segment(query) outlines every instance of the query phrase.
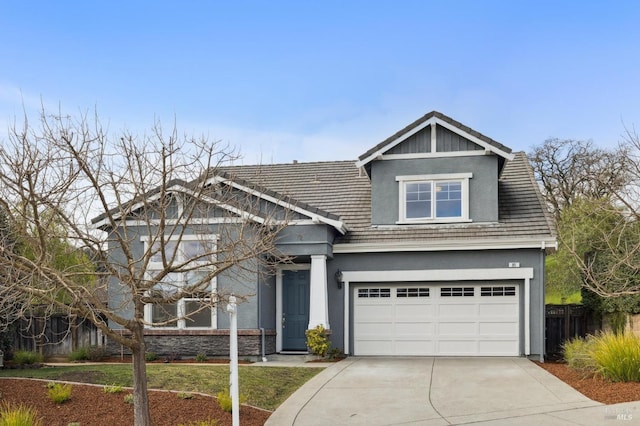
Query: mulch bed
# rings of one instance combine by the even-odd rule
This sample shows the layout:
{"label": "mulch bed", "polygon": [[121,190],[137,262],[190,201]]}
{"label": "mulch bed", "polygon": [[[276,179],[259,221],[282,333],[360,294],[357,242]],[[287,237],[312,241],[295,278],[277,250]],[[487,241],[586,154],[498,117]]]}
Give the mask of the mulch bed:
{"label": "mulch bed", "polygon": [[640,400],[640,382],[628,382],[624,383],[612,382],[599,375],[591,373],[582,373],[568,367],[566,363],[558,362],[548,362],[542,363],[536,362],[537,365],[554,375],[577,390],[584,395],[593,400],[606,404],[613,404]]}
{"label": "mulch bed", "polygon": [[[71,399],[61,404],[55,404],[47,396],[46,381],[29,379],[15,379],[0,379],[0,399],[4,402],[25,404],[36,409],[43,425],[52,426],[66,426],[73,421],[82,425],[126,425],[133,424],[133,405],[124,401],[124,396],[132,392],[128,389],[121,393],[110,394],[103,391],[103,386],[94,386],[82,384],[73,384]],[[156,391],[149,391],[149,395],[152,424],[162,426],[174,426],[185,423],[214,419],[218,419],[218,426],[232,425],[231,413],[223,412],[214,397],[196,394],[190,399],[180,398],[176,392]],[[243,426],[254,426],[263,425],[272,412],[242,405],[240,412],[240,421]]]}

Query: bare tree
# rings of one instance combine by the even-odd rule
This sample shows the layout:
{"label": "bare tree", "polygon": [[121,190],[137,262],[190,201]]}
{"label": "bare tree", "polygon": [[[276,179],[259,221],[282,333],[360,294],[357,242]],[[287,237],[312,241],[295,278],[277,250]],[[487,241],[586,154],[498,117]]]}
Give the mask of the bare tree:
{"label": "bare tree", "polygon": [[[627,143],[623,143],[614,149],[608,150],[595,147],[591,141],[548,139],[542,145],[534,147],[528,155],[548,206],[554,215],[559,232],[560,245],[557,252],[547,257],[547,288],[562,297],[568,297],[584,286],[585,275],[584,266],[584,258],[572,251],[576,233],[580,234],[579,240],[589,230],[581,226],[580,221],[590,219],[582,214],[587,212],[589,207],[598,207],[611,206],[616,193],[625,188],[630,178],[630,172],[633,166],[629,156],[632,147]],[[577,203],[581,204],[569,213],[564,213]],[[587,246],[578,246],[578,252]],[[569,215],[573,219],[565,219]]]}
{"label": "bare tree", "polygon": [[536,179],[541,185],[543,194],[552,211],[558,220],[563,208],[570,206],[576,198],[585,198],[596,199],[607,197],[625,187],[629,179],[629,169],[632,165],[629,160],[629,148],[627,144],[623,144],[612,150],[606,150],[594,147],[592,141],[548,139],[541,145],[533,148],[528,156],[534,170]]}
{"label": "bare tree", "polygon": [[[0,200],[12,233],[5,241],[12,241],[13,247],[3,246],[0,267],[4,285],[0,287],[0,298],[24,306],[36,304],[90,320],[109,338],[131,349],[133,362],[134,416],[136,425],[150,425],[145,359],[145,328],[206,321],[215,306],[222,303],[233,289],[214,286],[218,277],[226,275],[241,283],[242,275],[271,270],[273,263],[280,261],[275,249],[277,233],[286,225],[287,211],[276,203],[267,203],[261,198],[260,188],[238,189],[230,179],[229,169],[222,170],[235,157],[229,147],[200,138],[179,137],[176,131],[165,135],[157,122],[150,135],[138,137],[126,131],[113,138],[104,130],[96,116],[75,119],[61,114],[47,115],[43,112],[37,127],[32,127],[26,117],[22,127],[14,126],[0,148]],[[62,242],[71,255],[84,253],[83,261],[60,264],[52,255],[52,245]]]}
{"label": "bare tree", "polygon": [[637,220],[630,218],[626,210],[604,199],[584,199],[576,200],[576,201],[563,211],[559,234],[562,248],[573,260],[573,264],[566,264],[565,269],[570,270],[581,279],[583,286],[601,297],[608,298],[617,298],[640,293],[640,224]]}
{"label": "bare tree", "polygon": [[627,130],[626,137],[615,150],[605,150],[594,148],[591,142],[548,140],[529,155],[546,198],[555,213],[558,224],[560,245],[558,254],[554,256],[565,282],[578,282],[583,287],[603,298],[616,300],[615,306],[626,309],[636,309],[627,302],[628,296],[640,294],[640,194],[638,186],[640,179],[640,139],[634,130]]}

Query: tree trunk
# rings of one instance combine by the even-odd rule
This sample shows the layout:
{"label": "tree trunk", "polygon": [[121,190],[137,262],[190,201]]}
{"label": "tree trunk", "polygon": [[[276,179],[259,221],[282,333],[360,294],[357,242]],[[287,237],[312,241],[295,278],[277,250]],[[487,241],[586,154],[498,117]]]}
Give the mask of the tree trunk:
{"label": "tree trunk", "polygon": [[77,316],[75,315],[71,315],[70,317],[70,321],[71,343],[71,347],[72,351],[76,350],[81,346],[78,340],[79,336],[78,335],[78,331]]}
{"label": "tree trunk", "polygon": [[134,410],[134,426],[151,426],[150,412],[147,388],[147,383],[144,336],[142,327],[136,330],[133,330],[137,344],[132,346],[133,384]]}

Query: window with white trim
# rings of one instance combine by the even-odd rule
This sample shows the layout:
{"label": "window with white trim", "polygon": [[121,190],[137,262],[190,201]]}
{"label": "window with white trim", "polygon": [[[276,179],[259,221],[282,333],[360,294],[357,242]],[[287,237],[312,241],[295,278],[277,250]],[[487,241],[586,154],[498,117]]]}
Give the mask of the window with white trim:
{"label": "window with white trim", "polygon": [[390,288],[359,288],[358,291],[358,298],[389,298],[391,294]]}
{"label": "window with white trim", "polygon": [[420,298],[429,297],[430,293],[430,289],[426,287],[422,287],[418,288],[398,288],[396,292],[396,298]]}
{"label": "window with white trim", "polygon": [[[175,294],[186,286],[198,284],[199,290],[172,303],[162,304],[146,304],[145,309],[145,320],[151,323],[159,323],[173,319],[181,318],[160,327],[167,328],[217,328],[216,309],[206,305],[215,297],[216,285],[216,278],[204,282],[211,270],[213,260],[209,256],[215,251],[216,239],[214,235],[184,235],[179,242],[170,240],[165,242],[164,253],[167,260],[173,258],[174,265],[192,259],[194,260],[188,266],[195,269],[183,272],[173,272],[168,274],[151,289],[150,293],[161,292],[163,296],[170,296]],[[162,261],[162,253],[156,249],[151,257],[147,271],[150,278],[164,269]],[[145,239],[145,250],[150,242]],[[154,244],[158,247],[159,243]]]}
{"label": "window with white trim", "polygon": [[474,296],[474,287],[444,287],[440,289],[440,297],[463,297]]}
{"label": "window with white trim", "polygon": [[471,173],[459,173],[456,174],[399,176],[395,178],[399,183],[400,205],[399,223],[452,222],[469,221],[469,179],[473,177]]}
{"label": "window with white trim", "polygon": [[496,286],[492,287],[481,287],[481,296],[515,296],[516,294],[515,286]]}

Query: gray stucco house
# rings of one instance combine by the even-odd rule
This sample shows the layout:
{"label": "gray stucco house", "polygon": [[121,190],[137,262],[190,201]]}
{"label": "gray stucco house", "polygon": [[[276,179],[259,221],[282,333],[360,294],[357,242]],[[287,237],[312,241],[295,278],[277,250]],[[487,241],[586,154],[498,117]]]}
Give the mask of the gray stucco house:
{"label": "gray stucco house", "polygon": [[[330,329],[333,346],[353,355],[544,356],[544,268],[546,251],[556,248],[555,231],[524,153],[513,153],[511,149],[434,110],[368,150],[355,161],[342,161],[225,167],[219,173],[237,184],[235,188],[260,187],[270,194],[274,203],[286,198],[288,207],[295,205],[296,220],[283,231],[277,248],[293,257],[294,263],[280,265],[271,276],[255,275],[255,280],[236,290],[253,294],[240,310],[239,319],[241,356],[258,356],[262,353],[306,351],[305,330],[321,324]],[[220,309],[196,328],[173,327],[148,329],[148,348],[160,353],[225,355],[228,338],[228,316]]]}

